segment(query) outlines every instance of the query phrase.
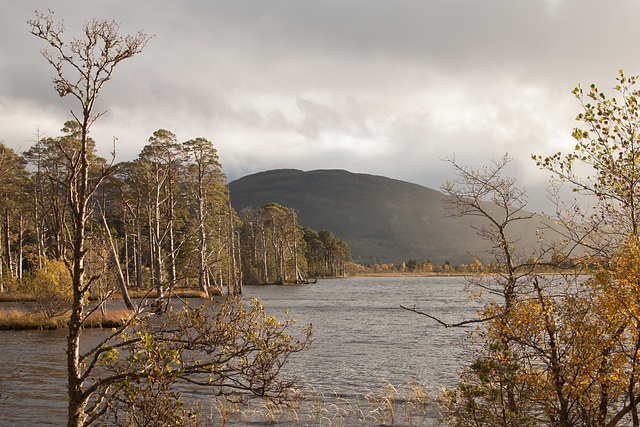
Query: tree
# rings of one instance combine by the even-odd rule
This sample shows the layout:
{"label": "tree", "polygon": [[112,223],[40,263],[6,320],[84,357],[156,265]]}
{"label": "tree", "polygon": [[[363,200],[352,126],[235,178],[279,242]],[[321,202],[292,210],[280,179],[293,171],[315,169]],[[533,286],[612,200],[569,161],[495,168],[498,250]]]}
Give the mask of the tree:
{"label": "tree", "polygon": [[72,112],[72,116],[80,126],[79,148],[67,156],[67,175],[65,183],[72,215],[70,251],[68,262],[72,277],[73,297],[67,344],[68,391],[69,395],[69,426],[79,426],[85,423],[87,399],[84,395],[86,369],[82,365],[79,346],[82,326],[87,317],[83,305],[91,280],[85,283],[86,223],[90,214],[89,201],[99,184],[109,172],[107,171],[94,181],[89,180],[91,161],[89,141],[89,131],[93,123],[103,114],[94,112],[98,96],[105,83],[110,80],[116,67],[121,62],[141,52],[150,38],[140,31],[137,35],[118,36],[118,23],[95,19],[84,24],[83,31],[84,39],[74,39],[68,43],[63,41],[64,25],[54,21],[53,13],[43,14],[36,12],[35,19],[28,21],[31,33],[48,44],[42,54],[56,72],[53,82],[56,91],[60,97],[70,96],[76,99],[80,107],[80,113]]}
{"label": "tree", "polygon": [[[609,98],[592,83],[586,93],[581,84],[572,91],[584,110],[575,118],[584,126],[575,128],[572,134],[577,143],[574,150],[568,153],[559,152],[547,157],[536,155],[532,156],[538,166],[555,174],[560,181],[569,183],[574,191],[585,196],[594,196],[598,202],[592,214],[580,211],[579,206],[574,205],[574,209],[559,209],[559,214],[569,226],[567,238],[576,241],[593,255],[599,252],[607,256],[630,236],[637,236],[640,225],[640,207],[638,197],[640,193],[640,142],[638,138],[640,126],[639,90],[634,88],[638,80],[637,76],[628,77],[620,70],[615,89],[620,98]],[[569,216],[578,215],[578,220]]]}
{"label": "tree", "polygon": [[[584,341],[581,353],[591,356],[592,364],[585,364],[586,374],[596,379],[589,390],[582,390],[580,401],[583,412],[591,414],[597,425],[615,425],[630,412],[634,427],[640,425],[637,406],[640,401],[638,369],[638,351],[640,347],[640,325],[637,315],[639,309],[637,291],[640,278],[637,267],[639,253],[638,248],[640,169],[640,148],[637,131],[640,127],[639,90],[634,89],[638,76],[626,77],[621,69],[614,89],[620,96],[610,98],[593,83],[586,92],[580,85],[572,91],[584,110],[576,118],[582,125],[575,128],[572,134],[577,143],[572,153],[556,153],[547,157],[532,156],[539,166],[554,173],[559,180],[569,183],[575,192],[595,198],[596,202],[591,212],[584,212],[576,202],[571,209],[558,209],[565,236],[572,246],[581,248],[587,261],[597,260],[596,274],[584,283],[588,297],[584,301],[579,294],[574,296],[571,305],[581,307],[579,314],[585,318],[578,327],[593,334]],[[600,319],[595,325],[589,320]]]}
{"label": "tree", "polygon": [[[24,201],[22,195],[27,183],[27,173],[25,169],[25,163],[12,149],[7,147],[0,141],[0,210],[3,219],[2,224],[2,237],[0,240],[3,243],[1,252],[4,256],[0,257],[0,292],[4,292],[4,282],[5,272],[10,278],[13,274],[13,269],[11,243],[12,239],[11,234],[11,223],[13,223],[13,213],[18,211],[20,219],[20,227],[22,227],[22,210],[24,205]],[[17,259],[15,271],[17,277],[21,278],[22,266],[22,253],[20,248]],[[19,247],[22,248],[22,228],[20,228],[19,235]]]}
{"label": "tree", "polygon": [[149,143],[143,149],[139,156],[147,176],[150,198],[148,207],[149,213],[150,242],[154,267],[155,283],[158,298],[163,298],[165,288],[163,246],[166,250],[168,261],[169,284],[167,289],[173,289],[176,283],[176,248],[174,231],[175,213],[175,201],[174,188],[179,174],[178,169],[184,160],[184,150],[173,133],[164,129],[158,129],[149,139]]}
{"label": "tree", "polygon": [[[137,246],[141,246],[142,209],[144,204],[150,211],[148,226],[162,228],[151,231],[149,243],[155,253],[156,273],[162,274],[163,251],[168,258],[170,287],[175,284],[181,245],[174,241],[173,232],[180,233],[183,239],[192,235],[187,217],[187,202],[179,194],[189,186],[181,180],[186,153],[170,132],[162,130],[154,133],[147,150],[138,161],[125,165],[120,175],[114,175],[114,167],[93,156],[93,144],[88,136],[91,125],[104,113],[94,113],[95,100],[119,63],[141,52],[149,39],[148,35],[119,36],[117,23],[93,20],[85,24],[82,39],[75,39],[68,43],[62,41],[63,26],[54,22],[52,14],[37,14],[29,23],[32,33],[46,42],[53,53],[45,51],[44,56],[56,70],[55,87],[60,96],[71,95],[79,101],[82,113],[71,112],[75,120],[64,127],[67,137],[51,140],[50,165],[59,168],[60,173],[50,180],[60,188],[59,207],[64,214],[60,224],[70,237],[61,241],[60,251],[71,278],[71,310],[67,338],[68,426],[78,426],[98,423],[172,424],[185,422],[179,395],[172,388],[180,382],[209,386],[217,393],[239,390],[278,400],[287,397],[288,389],[295,381],[281,379],[281,370],[290,355],[307,347],[311,338],[311,329],[305,330],[303,340],[297,341],[286,332],[294,325],[293,320],[280,323],[266,315],[258,300],[248,309],[237,298],[215,307],[194,309],[187,307],[177,312],[163,313],[141,304],[132,311],[121,327],[108,333],[100,343],[80,353],[80,340],[83,326],[88,316],[103,307],[104,299],[88,311],[85,305],[91,285],[103,279],[99,274],[92,274],[91,258],[105,260],[111,258],[116,266],[121,255],[115,243],[119,227],[127,227],[123,212],[129,212],[136,223]],[[209,177],[214,180],[221,179],[215,151],[210,151]],[[40,140],[32,157],[40,167],[47,154]],[[103,245],[87,245],[87,238],[94,231],[104,238]],[[95,230],[91,218],[98,206],[102,225]],[[46,192],[41,186],[36,191],[35,201]],[[153,284],[162,293],[164,284],[162,279]],[[140,271],[141,263],[138,259],[136,269]],[[139,249],[136,258],[142,257]]]}
{"label": "tree", "polygon": [[[538,277],[524,265],[518,286],[512,288],[510,305],[499,301],[487,304],[481,313],[482,324],[476,335],[481,353],[474,363],[465,370],[460,386],[449,394],[449,424],[454,425],[524,425],[537,423],[554,426],[615,426],[625,422],[639,427],[640,379],[640,252],[638,238],[638,160],[640,156],[637,137],[640,114],[637,102],[639,93],[632,88],[638,79],[625,77],[621,71],[615,88],[621,98],[609,98],[594,85],[585,93],[580,86],[573,91],[584,111],[576,118],[584,126],[574,129],[575,149],[569,153],[557,153],[547,157],[533,156],[539,166],[553,172],[558,180],[569,184],[575,192],[595,198],[596,203],[590,211],[583,210],[577,201],[568,206],[559,201],[557,220],[549,227],[561,237],[561,243],[546,254],[542,253],[532,257],[533,264],[548,262],[563,266],[570,255],[581,255],[581,264],[591,267],[592,275],[585,280],[573,275]],[[508,268],[503,259],[498,268]]]}
{"label": "tree", "polygon": [[200,289],[207,293],[210,280],[210,269],[209,264],[211,257],[208,249],[211,245],[208,238],[212,234],[211,221],[218,211],[224,195],[224,187],[223,182],[224,178],[218,158],[217,152],[212,143],[204,138],[197,138],[184,143],[185,148],[190,157],[187,169],[193,178],[190,187],[195,199],[195,210],[197,214],[198,244],[198,281]]}
{"label": "tree", "polygon": [[[479,171],[460,165],[453,158],[447,159],[458,176],[456,180],[447,182],[441,187],[446,196],[445,202],[451,216],[468,216],[480,218],[472,226],[476,233],[490,244],[494,260],[499,267],[498,275],[474,277],[470,279],[472,285],[498,298],[498,303],[488,306],[479,319],[461,322],[456,326],[492,320],[496,332],[484,341],[491,356],[480,354],[467,373],[466,383],[463,382],[461,398],[465,401],[462,408],[470,404],[482,409],[478,411],[489,425],[512,425],[519,420],[523,422],[527,417],[524,406],[519,403],[519,386],[513,380],[518,368],[512,359],[511,340],[508,334],[512,311],[518,301],[519,293],[531,280],[532,267],[524,261],[531,257],[527,254],[518,253],[515,245],[519,236],[511,233],[516,223],[533,219],[533,215],[525,210],[528,200],[522,190],[516,186],[515,180],[504,176],[503,172],[511,159],[506,156]],[[476,395],[464,393],[473,387]],[[487,376],[488,371],[494,375]]]}
{"label": "tree", "polygon": [[203,306],[196,309],[186,307],[178,311],[156,316],[148,321],[138,319],[112,333],[103,343],[110,343],[96,348],[84,360],[90,367],[99,366],[105,371],[99,376],[95,370],[87,370],[93,375],[87,378],[92,385],[83,390],[83,397],[87,400],[88,424],[101,419],[119,425],[182,425],[189,414],[189,408],[184,405],[176,388],[180,384],[195,384],[206,388],[216,395],[247,392],[276,401],[288,400],[288,394],[297,383],[296,379],[281,379],[281,371],[291,355],[305,349],[311,341],[311,328],[304,329],[304,338],[297,340],[287,332],[295,326],[293,319],[280,323],[265,314],[264,309],[258,300],[253,300],[249,307],[245,307],[240,299],[229,299],[220,306],[211,308]]}

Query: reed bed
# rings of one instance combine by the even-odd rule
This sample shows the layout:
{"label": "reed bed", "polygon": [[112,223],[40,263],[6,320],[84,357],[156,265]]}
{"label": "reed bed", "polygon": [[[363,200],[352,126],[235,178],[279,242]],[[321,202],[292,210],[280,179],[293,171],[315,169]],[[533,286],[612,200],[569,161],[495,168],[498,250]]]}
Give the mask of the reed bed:
{"label": "reed bed", "polygon": [[[34,302],[35,298],[33,294],[29,292],[4,292],[0,294],[0,303],[5,302]],[[189,288],[180,288],[173,291],[173,294],[183,299],[192,298],[206,298],[206,294],[199,289]],[[139,299],[147,297],[154,297],[155,295],[154,291],[144,290],[130,290],[129,294],[131,298]],[[120,292],[115,292],[109,299],[122,299],[123,297]],[[216,289],[210,291],[210,295],[216,295]],[[89,298],[91,299],[98,299],[97,298]]]}
{"label": "reed bed", "polygon": [[201,425],[227,425],[231,426],[257,424],[292,426],[326,426],[337,427],[358,425],[362,426],[395,425],[439,425],[440,399],[416,383],[409,383],[398,388],[388,383],[378,389],[370,392],[362,399],[357,397],[349,399],[336,394],[327,396],[312,389],[302,392],[298,392],[294,399],[283,403],[278,403],[265,399],[244,399],[238,396],[232,396],[216,398],[212,401],[210,419],[202,421]]}
{"label": "reed bed", "polygon": [[[12,309],[6,310],[0,308],[0,330],[25,330],[30,329],[45,330],[66,329],[70,316],[68,313],[60,316],[49,317],[41,313],[26,312]],[[130,311],[124,310],[109,310],[104,314],[98,311],[92,314],[85,323],[85,327],[90,328],[110,328],[122,325],[124,320],[128,317]]]}
{"label": "reed bed", "polygon": [[4,292],[0,294],[0,302],[30,302],[35,301],[33,294],[25,292]]}

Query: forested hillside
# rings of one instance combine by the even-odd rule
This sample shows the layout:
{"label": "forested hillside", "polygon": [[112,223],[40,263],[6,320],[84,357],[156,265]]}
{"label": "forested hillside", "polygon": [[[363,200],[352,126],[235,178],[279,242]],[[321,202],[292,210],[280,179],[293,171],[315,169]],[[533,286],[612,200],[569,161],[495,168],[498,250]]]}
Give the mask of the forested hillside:
{"label": "forested hillside", "polygon": [[[444,195],[437,191],[419,185],[380,176],[357,174],[342,170],[318,170],[305,172],[291,169],[283,169],[258,173],[241,178],[229,184],[232,205],[238,211],[248,206],[256,207],[272,201],[290,207],[296,211],[300,224],[319,230],[332,230],[335,235],[349,244],[355,262],[386,263],[398,263],[413,259],[441,264],[447,261],[454,263],[470,263],[475,257],[486,258],[487,244],[468,228],[472,222],[469,218],[449,218],[443,201]],[[515,230],[527,245],[536,245],[536,229],[531,226],[537,222],[532,220],[523,226],[516,225]]]}

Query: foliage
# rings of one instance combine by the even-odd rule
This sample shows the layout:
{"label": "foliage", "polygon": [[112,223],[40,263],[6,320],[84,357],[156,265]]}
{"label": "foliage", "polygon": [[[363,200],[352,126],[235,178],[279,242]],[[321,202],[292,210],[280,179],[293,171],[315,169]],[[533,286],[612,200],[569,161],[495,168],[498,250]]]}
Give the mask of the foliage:
{"label": "foliage", "polygon": [[[538,166],[554,173],[560,181],[569,183],[575,192],[596,197],[597,202],[590,216],[576,205],[559,211],[560,217],[571,229],[567,230],[569,238],[587,247],[593,256],[597,251],[612,255],[628,236],[637,236],[640,223],[638,196],[640,189],[640,142],[638,138],[640,126],[640,110],[638,106],[640,90],[634,88],[638,80],[638,76],[626,77],[621,69],[614,89],[619,97],[609,97],[592,83],[587,91],[580,85],[572,91],[584,110],[576,118],[583,126],[575,128],[572,134],[576,141],[574,151],[566,153],[559,152],[547,157],[533,156]],[[571,219],[571,214],[578,215],[578,219]]]}
{"label": "foliage", "polygon": [[[290,391],[296,387],[296,379],[281,379],[281,371],[291,355],[306,348],[311,343],[311,328],[303,328],[303,340],[297,340],[287,332],[295,325],[294,319],[281,323],[266,315],[260,301],[254,299],[249,307],[244,307],[240,299],[230,299],[218,307],[184,308],[159,317],[153,316],[143,321],[137,321],[111,344],[100,349],[94,357],[109,374],[96,380],[104,388],[100,393],[107,398],[103,402],[111,418],[117,423],[124,422],[139,425],[180,425],[194,415],[192,408],[184,403],[178,390],[181,384],[197,385],[210,389],[213,395],[230,395],[240,392],[247,392],[278,402],[288,400]],[[97,412],[105,408],[97,406]]]}
{"label": "foliage", "polygon": [[[637,100],[640,93],[632,88],[638,78],[627,78],[621,70],[616,89],[621,99],[609,98],[592,84],[586,93],[580,86],[573,91],[584,111],[576,119],[583,124],[572,132],[577,144],[572,152],[534,157],[539,166],[553,172],[558,180],[569,184],[576,192],[595,198],[596,202],[590,211],[582,210],[577,200],[568,207],[559,200],[557,220],[548,227],[563,238],[557,246],[551,246],[546,258],[541,254],[528,254],[533,259],[560,265],[571,256],[581,256],[578,262],[591,268],[591,276],[538,276],[535,270],[513,270],[503,257],[501,265],[517,274],[509,275],[517,284],[505,298],[487,304],[479,314],[481,322],[472,339],[481,351],[474,363],[465,370],[459,388],[448,392],[449,425],[510,425],[591,426],[640,425],[638,406],[640,402],[640,251],[638,233],[639,148],[637,139],[640,117]],[[502,241],[501,229],[497,227],[486,235]],[[472,191],[475,187],[467,185],[465,191]]]}
{"label": "foliage", "polygon": [[62,260],[54,260],[42,259],[42,267],[34,269],[33,276],[30,282],[30,289],[33,293],[38,311],[43,313],[50,317],[58,316],[70,310],[72,302],[73,296],[72,278],[66,265]]}
{"label": "foliage", "polygon": [[239,214],[242,224],[240,231],[240,239],[242,247],[242,270],[246,283],[282,283],[293,282],[297,283],[310,277],[335,276],[346,274],[346,266],[351,260],[349,245],[339,239],[330,231],[324,230],[319,232],[306,227],[301,227],[297,222],[297,215],[293,210],[275,203],[269,203],[258,209],[244,208]]}

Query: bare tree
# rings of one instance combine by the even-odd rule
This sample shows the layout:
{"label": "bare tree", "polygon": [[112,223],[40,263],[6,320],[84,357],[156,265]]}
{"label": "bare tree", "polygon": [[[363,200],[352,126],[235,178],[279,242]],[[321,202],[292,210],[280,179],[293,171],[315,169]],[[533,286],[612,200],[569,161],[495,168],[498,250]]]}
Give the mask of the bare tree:
{"label": "bare tree", "polygon": [[441,187],[446,196],[445,203],[449,216],[455,217],[466,216],[475,217],[479,220],[471,225],[477,234],[490,244],[490,252],[499,268],[498,280],[492,280],[488,283],[479,280],[476,284],[480,287],[504,298],[505,310],[508,313],[514,301],[519,280],[530,275],[533,267],[529,262],[532,254],[524,254],[516,250],[519,238],[513,231],[514,225],[519,222],[530,220],[535,216],[530,212],[524,210],[529,201],[523,189],[517,187],[515,179],[504,175],[504,170],[512,159],[506,154],[499,160],[495,160],[481,170],[475,170],[458,164],[454,158],[447,158],[457,176],[456,180],[447,182]]}
{"label": "bare tree", "polygon": [[[403,308],[431,318],[446,327],[458,327],[474,323],[493,321],[498,325],[493,345],[500,354],[503,366],[494,370],[500,374],[499,387],[492,384],[488,387],[497,387],[492,391],[504,396],[504,410],[498,421],[507,425],[522,414],[523,409],[519,405],[517,386],[511,379],[514,374],[514,365],[510,362],[511,358],[509,327],[510,315],[525,287],[535,280],[535,263],[529,262],[533,255],[517,251],[519,238],[513,227],[520,222],[532,220],[535,215],[525,210],[528,200],[524,190],[517,187],[515,179],[505,176],[504,171],[511,160],[506,153],[502,158],[479,170],[460,165],[453,157],[447,159],[457,176],[455,180],[446,182],[442,187],[449,216],[456,217],[465,216],[473,218],[472,227],[479,236],[490,244],[489,252],[494,259],[498,274],[469,277],[469,285],[479,288],[501,301],[497,304],[490,305],[494,310],[485,310],[478,318],[451,324],[414,308]],[[479,369],[483,369],[480,362],[473,364]]]}
{"label": "bare tree", "polygon": [[63,41],[64,26],[62,22],[55,22],[52,11],[46,14],[36,12],[35,18],[28,21],[31,33],[48,44],[42,52],[43,56],[56,71],[53,81],[56,92],[61,98],[70,95],[79,102],[80,112],[71,111],[72,116],[80,126],[80,146],[68,158],[68,174],[65,182],[72,215],[71,240],[67,261],[72,275],[73,297],[67,344],[68,393],[69,397],[69,426],[82,426],[85,422],[88,397],[84,389],[88,371],[84,364],[85,356],[80,356],[80,339],[82,326],[87,317],[83,304],[92,280],[85,280],[85,269],[84,262],[87,251],[85,233],[87,220],[90,215],[89,202],[101,181],[112,171],[108,167],[98,179],[90,180],[89,132],[91,127],[104,112],[94,112],[98,96],[105,83],[111,79],[115,68],[119,63],[141,52],[151,37],[141,32],[135,35],[119,36],[119,24],[103,20],[90,20],[83,25],[83,38]]}

